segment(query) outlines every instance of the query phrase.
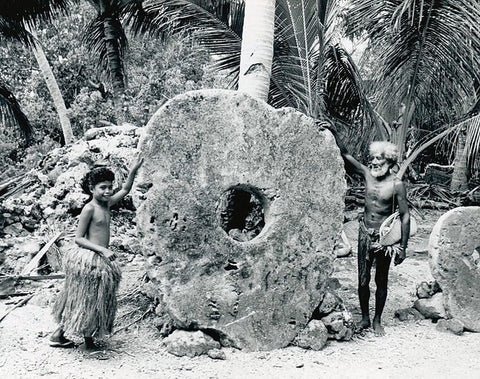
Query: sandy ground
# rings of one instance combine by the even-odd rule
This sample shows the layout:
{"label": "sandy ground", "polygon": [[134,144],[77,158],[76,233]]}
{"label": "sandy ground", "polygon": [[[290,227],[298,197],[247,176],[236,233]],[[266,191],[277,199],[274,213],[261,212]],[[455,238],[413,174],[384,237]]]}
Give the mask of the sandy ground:
{"label": "sandy ground", "polygon": [[[86,354],[77,349],[55,349],[48,346],[49,335],[56,326],[50,314],[49,303],[60,282],[36,284],[36,296],[26,305],[11,312],[0,324],[0,378],[146,378],[361,378],[480,378],[480,333],[466,333],[460,336],[438,331],[430,320],[401,322],[394,318],[395,309],[410,307],[414,302],[416,284],[424,280],[432,280],[428,264],[427,246],[429,233],[441,213],[429,212],[425,220],[420,221],[419,233],[411,239],[407,260],[401,265],[391,269],[389,292],[384,318],[387,336],[376,338],[370,330],[348,342],[329,341],[322,351],[309,351],[294,347],[265,352],[246,353],[232,349],[224,349],[226,360],[215,360],[205,356],[193,358],[175,357],[165,351],[158,331],[149,317],[114,335],[106,341],[107,354]],[[333,277],[339,280],[341,287],[337,290],[357,320],[359,311],[356,296],[356,254],[337,260]],[[132,308],[132,303],[121,303],[117,318],[120,329],[135,320],[146,310]],[[126,267],[125,275],[141,277],[141,268],[131,264]],[[9,301],[0,300],[0,315],[12,306]],[[353,228],[347,232],[353,237],[356,232]],[[124,293],[128,293],[132,288],[122,288]],[[129,281],[132,287],[136,281]]]}

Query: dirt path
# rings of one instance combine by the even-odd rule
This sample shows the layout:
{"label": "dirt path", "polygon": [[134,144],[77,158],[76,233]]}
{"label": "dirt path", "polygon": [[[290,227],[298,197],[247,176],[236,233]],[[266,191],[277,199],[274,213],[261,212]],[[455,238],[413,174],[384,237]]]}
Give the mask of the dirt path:
{"label": "dirt path", "polygon": [[[316,352],[293,347],[266,352],[246,353],[232,349],[223,349],[227,360],[214,360],[205,356],[193,358],[176,357],[164,351],[159,333],[149,320],[142,321],[108,339],[108,356],[82,354],[78,349],[67,350],[55,349],[48,347],[48,336],[56,328],[47,305],[59,283],[49,286],[45,283],[37,289],[37,295],[26,306],[14,310],[0,324],[0,378],[7,378],[148,378],[318,378],[322,377],[359,378],[480,378],[480,333],[466,333],[461,336],[439,332],[429,320],[417,322],[400,322],[393,317],[395,309],[411,306],[415,297],[415,285],[423,280],[431,280],[426,249],[429,232],[441,213],[431,211],[420,225],[419,234],[411,240],[408,259],[400,266],[392,268],[390,279],[390,290],[384,319],[387,335],[376,339],[371,331],[349,342],[330,341],[322,351]],[[340,281],[339,293],[358,319],[358,309],[355,286],[356,256],[337,259],[333,277]],[[125,325],[129,321],[122,317],[132,310],[129,304],[119,308],[119,318]],[[0,314],[11,305],[0,301]],[[140,269],[136,272],[128,271],[128,275],[142,274]]]}

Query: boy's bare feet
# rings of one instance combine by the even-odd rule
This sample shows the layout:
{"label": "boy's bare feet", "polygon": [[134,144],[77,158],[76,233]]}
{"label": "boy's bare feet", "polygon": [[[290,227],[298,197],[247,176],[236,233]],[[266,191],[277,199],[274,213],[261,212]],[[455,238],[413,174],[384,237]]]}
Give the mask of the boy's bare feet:
{"label": "boy's bare feet", "polygon": [[73,341],[66,338],[62,335],[63,336],[53,336],[50,338],[49,345],[52,347],[71,348],[75,345]]}
{"label": "boy's bare feet", "polygon": [[386,334],[384,329],[379,320],[374,319],[373,324],[373,328],[375,336],[383,336]]}
{"label": "boy's bare feet", "polygon": [[95,343],[92,337],[84,337],[85,342],[84,343],[82,346],[82,350],[84,350],[88,352],[91,352],[102,351],[103,349]]}
{"label": "boy's bare feet", "polygon": [[50,338],[49,345],[52,347],[71,348],[75,346],[74,342],[68,339],[64,336],[64,332],[62,328],[60,327],[52,334]]}

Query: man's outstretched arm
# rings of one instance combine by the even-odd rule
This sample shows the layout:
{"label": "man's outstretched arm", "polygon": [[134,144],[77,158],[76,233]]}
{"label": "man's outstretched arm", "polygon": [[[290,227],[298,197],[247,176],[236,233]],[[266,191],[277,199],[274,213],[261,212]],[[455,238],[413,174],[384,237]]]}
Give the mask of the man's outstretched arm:
{"label": "man's outstretched arm", "polygon": [[369,170],[366,166],[361,163],[349,153],[346,147],[343,143],[338,134],[332,127],[331,125],[326,122],[323,122],[319,125],[329,130],[333,135],[335,139],[336,143],[340,150],[342,156],[346,163],[350,164],[353,168],[355,172],[364,175]]}

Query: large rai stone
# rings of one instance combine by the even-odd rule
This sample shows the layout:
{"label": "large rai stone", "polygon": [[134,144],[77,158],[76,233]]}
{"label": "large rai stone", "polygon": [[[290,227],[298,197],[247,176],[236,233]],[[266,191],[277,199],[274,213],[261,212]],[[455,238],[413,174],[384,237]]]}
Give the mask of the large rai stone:
{"label": "large rai stone", "polygon": [[480,207],[471,206],[452,209],[440,217],[432,231],[429,242],[430,264],[433,276],[439,284],[444,294],[444,303],[448,316],[460,320],[468,330],[480,332],[480,232]]}
{"label": "large rai stone", "polygon": [[207,330],[217,334],[222,341],[247,350],[267,350],[287,346],[305,326],[322,298],[326,281],[330,276],[335,255],[334,243],[342,227],[345,188],[343,162],[330,131],[320,130],[313,120],[292,109],[277,110],[244,94],[223,90],[202,90],[177,96],[161,107],[149,122],[140,145],[146,160],[139,181],[143,194],[137,198],[137,225],[147,255],[156,254],[162,261],[150,267],[149,276],[156,285],[165,310],[172,318],[177,328]]}

